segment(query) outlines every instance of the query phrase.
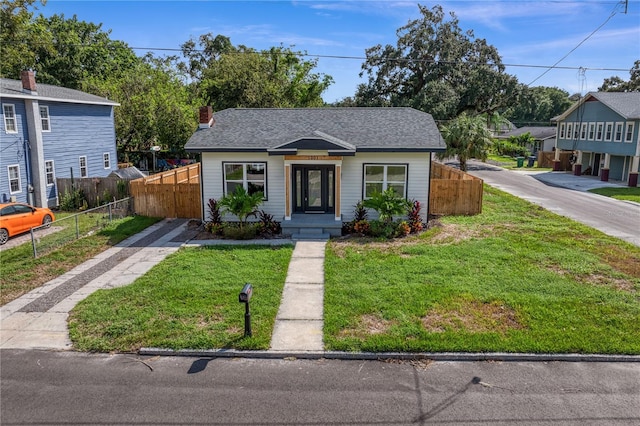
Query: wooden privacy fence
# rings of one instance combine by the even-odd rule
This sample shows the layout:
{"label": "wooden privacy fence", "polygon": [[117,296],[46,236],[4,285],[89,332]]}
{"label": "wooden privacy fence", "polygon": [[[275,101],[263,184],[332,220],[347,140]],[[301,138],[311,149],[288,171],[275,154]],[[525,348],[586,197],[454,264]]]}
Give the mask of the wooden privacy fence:
{"label": "wooden privacy fence", "polygon": [[56,178],[56,186],[59,199],[59,203],[62,198],[76,190],[82,191],[84,198],[87,202],[87,206],[90,208],[118,199],[126,198],[129,194],[128,189],[128,180],[115,176],[109,176],[107,177],[85,178]]}
{"label": "wooden privacy fence", "polygon": [[200,190],[200,162],[147,177],[134,180],[130,182],[130,194],[134,201],[134,210],[136,214],[154,217],[173,218],[193,218],[202,219],[202,204]]}
{"label": "wooden privacy fence", "polygon": [[472,215],[482,213],[483,180],[461,171],[440,163],[432,162],[429,201],[429,214],[434,215]]}
{"label": "wooden privacy fence", "polygon": [[[538,151],[538,163],[537,167],[544,168],[548,168],[553,167],[553,161],[555,158],[555,152],[551,151]],[[568,171],[572,170],[572,166],[570,162],[570,157],[573,152],[560,152],[561,171]]]}

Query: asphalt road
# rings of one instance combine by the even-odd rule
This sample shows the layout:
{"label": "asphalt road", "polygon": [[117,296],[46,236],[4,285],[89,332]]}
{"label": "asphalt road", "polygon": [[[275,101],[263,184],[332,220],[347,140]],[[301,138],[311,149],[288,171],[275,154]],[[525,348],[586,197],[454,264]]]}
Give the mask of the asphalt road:
{"label": "asphalt road", "polygon": [[482,179],[487,184],[524,199],[560,215],[567,217],[599,230],[607,234],[627,241],[640,247],[640,206],[635,204],[587,192],[574,190],[555,186],[551,183],[536,179],[536,174],[527,174],[498,168],[479,162],[470,162],[468,169],[469,173]]}
{"label": "asphalt road", "polygon": [[1,400],[0,423],[4,425],[51,424],[82,425],[117,424],[140,425],[376,425],[442,424],[595,425],[640,425],[640,366],[636,363],[423,362],[401,362],[317,360],[217,359],[178,357],[141,358],[135,355],[86,354],[69,352],[2,350],[0,354],[1,370]]}

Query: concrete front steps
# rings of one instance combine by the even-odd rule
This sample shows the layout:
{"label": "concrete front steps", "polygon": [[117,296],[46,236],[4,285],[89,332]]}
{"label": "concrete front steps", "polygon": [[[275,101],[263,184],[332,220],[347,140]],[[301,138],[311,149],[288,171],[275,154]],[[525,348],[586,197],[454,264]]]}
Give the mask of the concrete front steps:
{"label": "concrete front steps", "polygon": [[326,241],[332,236],[340,236],[342,232],[342,220],[335,220],[334,214],[293,214],[291,220],[284,220],[281,222],[282,234],[286,236],[290,236],[292,240],[299,241]]}

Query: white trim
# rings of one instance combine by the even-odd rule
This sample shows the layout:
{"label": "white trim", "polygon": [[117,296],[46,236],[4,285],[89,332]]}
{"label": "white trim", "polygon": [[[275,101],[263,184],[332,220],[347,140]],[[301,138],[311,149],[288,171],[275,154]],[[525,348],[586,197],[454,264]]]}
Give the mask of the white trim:
{"label": "white trim", "polygon": [[[614,136],[613,138],[614,142],[622,142],[624,133],[624,122],[616,122],[614,128]],[[618,131],[619,128],[619,133]]]}
{"label": "white trim", "polygon": [[623,141],[626,143],[631,143],[633,139],[634,126],[635,122],[627,122],[626,125],[626,129],[623,135]]}
{"label": "white trim", "polygon": [[614,123],[612,122],[606,122],[605,124],[604,141],[609,142],[613,140],[614,128]]}
{"label": "white trim", "polygon": [[103,165],[104,169],[111,169],[110,153],[109,152],[105,152],[104,154],[103,152]]}
{"label": "white trim", "polygon": [[107,99],[103,102],[97,101],[89,101],[73,99],[67,99],[51,97],[46,97],[34,95],[29,95],[23,94],[17,95],[5,93],[1,93],[3,98],[18,99],[45,101],[66,103],[83,104],[95,105],[116,106],[120,106],[120,104],[116,102]]}
{"label": "white trim", "polygon": [[581,123],[579,137],[580,135],[580,140],[586,140],[587,136],[587,123]]}
{"label": "white trim", "polygon": [[596,126],[596,135],[595,140],[598,141],[602,141],[604,136],[604,131],[605,129],[604,122],[598,122]]}
{"label": "white trim", "polygon": [[564,122],[563,122],[561,123],[560,124],[559,135],[559,139],[564,139],[565,137],[565,129],[566,127]]}
{"label": "white trim", "polygon": [[590,140],[595,140],[595,136],[596,124],[597,123],[591,122],[588,123],[588,128],[587,139]]}
{"label": "white trim", "polygon": [[[54,160],[45,160],[45,178],[46,186],[48,187],[52,187],[55,183],[55,171]],[[52,178],[52,182],[50,184],[48,177],[50,174]],[[48,166],[49,163],[51,166],[51,170],[49,171],[47,166]]]}
{"label": "white trim", "polygon": [[579,122],[574,122],[573,136],[572,139],[574,140],[578,140],[579,138],[580,133]]}
{"label": "white trim", "polygon": [[[87,156],[79,156],[79,161],[80,177],[83,178],[88,177],[88,167]],[[84,167],[83,164],[83,158],[84,160]],[[83,172],[84,169],[84,174]]]}
{"label": "white trim", "polygon": [[[3,113],[5,133],[18,133],[17,119],[16,116],[15,109],[15,105],[13,104],[9,104],[3,103],[2,105],[3,109]],[[13,130],[9,130],[8,127],[7,112],[6,108],[9,107],[12,117],[9,118],[13,121],[12,127],[13,125]]]}
{"label": "white trim", "polygon": [[[19,164],[13,164],[7,166],[8,179],[9,187],[10,194],[17,194],[22,192],[22,188],[20,172],[20,168]],[[11,183],[12,182],[11,169],[15,168],[17,172],[17,177],[18,189],[16,190],[12,190]],[[16,180],[15,177],[13,180]]]}
{"label": "white trim", "polygon": [[570,122],[568,123],[567,124],[567,134],[566,139],[568,140],[572,139],[573,131],[573,124],[574,123]]}
{"label": "white trim", "polygon": [[[249,193],[249,182],[263,182],[263,200],[268,201],[267,174],[267,161],[222,161],[223,181],[223,195],[228,195],[227,189],[227,185],[229,182],[236,183],[241,183],[245,190]],[[249,180],[247,174],[247,165],[259,165],[263,167],[264,179],[260,180],[255,179]],[[226,166],[229,165],[242,165],[242,179],[227,179],[227,173]]]}
{"label": "white trim", "polygon": [[[51,132],[51,124],[49,112],[49,108],[48,106],[40,105],[39,108],[39,112],[41,123],[42,132]],[[43,110],[47,111],[46,112],[45,116],[42,115]],[[45,127],[45,123],[46,121],[46,125]]]}

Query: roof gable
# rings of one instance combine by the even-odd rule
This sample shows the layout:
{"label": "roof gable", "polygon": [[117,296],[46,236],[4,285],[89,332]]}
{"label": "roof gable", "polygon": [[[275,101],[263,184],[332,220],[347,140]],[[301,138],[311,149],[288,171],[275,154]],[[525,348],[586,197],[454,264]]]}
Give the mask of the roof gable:
{"label": "roof gable", "polygon": [[16,80],[0,78],[0,97],[5,98],[46,100],[51,101],[71,103],[118,106],[118,103],[105,98],[77,90],[47,84],[37,83],[37,93],[27,93],[23,91],[21,80]]}
{"label": "roof gable", "polygon": [[562,114],[552,119],[552,121],[558,121],[566,119],[569,115],[579,107],[586,102],[596,101],[600,102],[625,119],[632,120],[640,119],[640,92],[590,92],[573,105],[566,111]]}

